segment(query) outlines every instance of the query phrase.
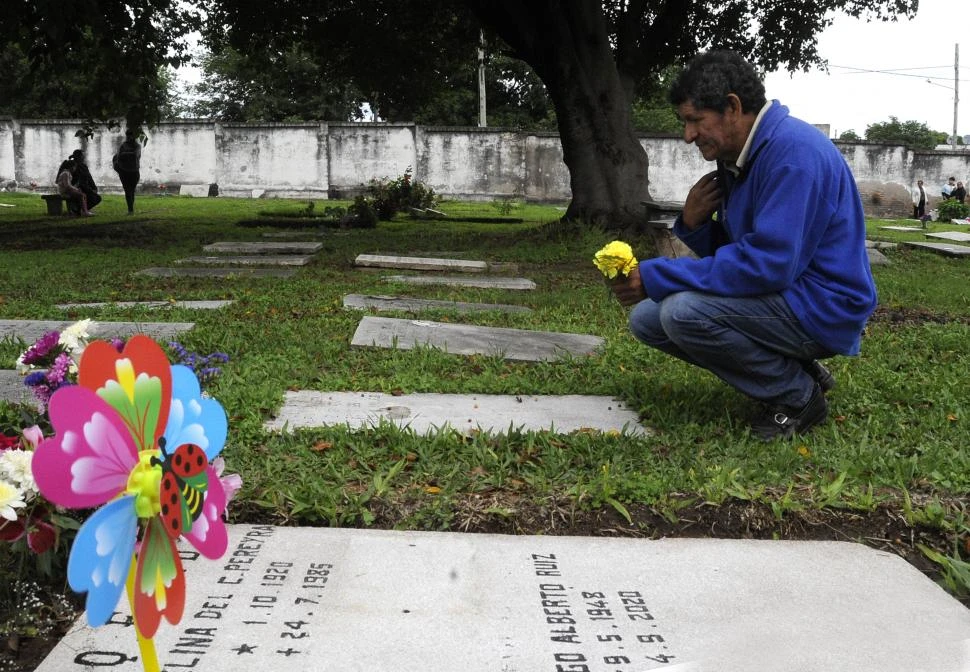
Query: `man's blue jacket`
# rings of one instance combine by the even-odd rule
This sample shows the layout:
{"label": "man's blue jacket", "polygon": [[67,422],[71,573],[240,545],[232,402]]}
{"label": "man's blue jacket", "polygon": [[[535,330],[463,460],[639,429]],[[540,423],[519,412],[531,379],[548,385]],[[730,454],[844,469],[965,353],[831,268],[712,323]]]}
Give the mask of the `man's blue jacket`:
{"label": "man's blue jacket", "polygon": [[729,179],[722,207],[711,220],[690,232],[679,217],[674,231],[700,258],[656,258],[639,262],[640,277],[648,297],[659,302],[672,293],[688,290],[738,298],[779,292],[813,340],[835,353],[853,355],[859,352],[862,331],[878,300],[865,246],[865,220],[860,196],[848,165],[834,144],[816,128],[789,115],[788,108],[774,100],[757,127],[744,168],[736,179]]}

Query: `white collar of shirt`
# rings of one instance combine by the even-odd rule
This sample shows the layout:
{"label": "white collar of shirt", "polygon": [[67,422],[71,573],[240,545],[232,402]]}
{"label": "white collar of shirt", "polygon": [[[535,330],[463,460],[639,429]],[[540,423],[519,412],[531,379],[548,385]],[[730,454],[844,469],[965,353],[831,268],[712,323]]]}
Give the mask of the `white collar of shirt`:
{"label": "white collar of shirt", "polygon": [[765,114],[772,104],[772,100],[768,100],[760,110],[750,130],[740,154],[735,164],[725,163],[725,168],[736,176],[738,175],[743,168],[747,160],[755,134]]}

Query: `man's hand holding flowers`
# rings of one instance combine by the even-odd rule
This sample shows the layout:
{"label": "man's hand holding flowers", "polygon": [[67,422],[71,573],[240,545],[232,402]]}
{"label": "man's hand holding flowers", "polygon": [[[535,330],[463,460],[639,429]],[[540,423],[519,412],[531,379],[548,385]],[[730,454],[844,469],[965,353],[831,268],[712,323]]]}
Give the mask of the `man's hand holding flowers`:
{"label": "man's hand holding flowers", "polygon": [[611,290],[623,306],[632,306],[647,297],[641,282],[638,267],[638,263],[629,244],[621,241],[613,241],[605,246],[594,255],[593,263],[603,274],[607,280]]}

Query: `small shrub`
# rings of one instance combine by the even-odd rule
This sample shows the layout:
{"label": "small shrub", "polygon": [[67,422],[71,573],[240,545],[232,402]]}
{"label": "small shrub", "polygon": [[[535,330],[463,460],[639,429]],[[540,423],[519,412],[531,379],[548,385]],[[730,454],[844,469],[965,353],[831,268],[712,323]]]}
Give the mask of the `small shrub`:
{"label": "small shrub", "polygon": [[948,222],[952,219],[964,219],[970,216],[970,206],[952,199],[943,201],[939,204],[937,210],[938,212],[937,221]]}
{"label": "small shrub", "polygon": [[354,228],[375,228],[378,221],[378,212],[376,211],[372,200],[360,195],[355,198],[354,202],[347,210],[347,216],[341,219],[341,224]]}
{"label": "small shrub", "polygon": [[396,213],[407,208],[419,208],[424,209],[436,207],[439,199],[432,189],[420,182],[412,180],[410,165],[401,177],[391,180],[371,180],[368,187],[368,192],[372,200],[372,206],[380,220],[387,221],[391,220]]}

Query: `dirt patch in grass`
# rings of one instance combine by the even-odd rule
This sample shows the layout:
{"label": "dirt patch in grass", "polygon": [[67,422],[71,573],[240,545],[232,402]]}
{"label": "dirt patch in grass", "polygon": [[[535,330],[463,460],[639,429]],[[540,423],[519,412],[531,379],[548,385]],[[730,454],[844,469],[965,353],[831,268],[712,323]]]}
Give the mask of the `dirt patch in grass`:
{"label": "dirt patch in grass", "polygon": [[970,316],[956,316],[943,313],[937,313],[923,308],[907,306],[893,306],[879,305],[869,320],[870,323],[912,326],[929,323],[940,324],[958,323],[965,324],[970,324]]}

